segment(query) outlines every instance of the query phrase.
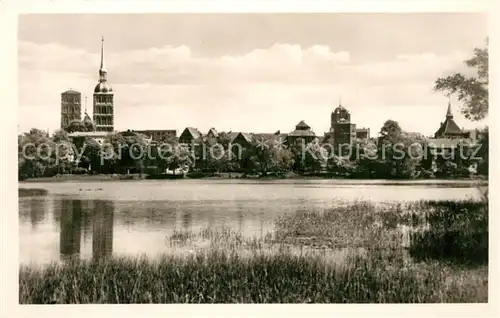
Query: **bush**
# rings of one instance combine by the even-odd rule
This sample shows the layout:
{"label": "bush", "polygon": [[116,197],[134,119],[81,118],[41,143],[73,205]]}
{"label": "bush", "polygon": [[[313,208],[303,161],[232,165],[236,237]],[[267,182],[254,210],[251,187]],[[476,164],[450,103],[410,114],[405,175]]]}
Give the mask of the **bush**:
{"label": "bush", "polygon": [[413,233],[411,236],[410,252],[412,256],[423,259],[433,258],[454,261],[452,262],[471,265],[488,263],[488,199],[483,200],[479,202],[469,201],[462,202],[450,201],[429,202],[430,209],[426,212],[425,219],[429,226],[426,230]]}

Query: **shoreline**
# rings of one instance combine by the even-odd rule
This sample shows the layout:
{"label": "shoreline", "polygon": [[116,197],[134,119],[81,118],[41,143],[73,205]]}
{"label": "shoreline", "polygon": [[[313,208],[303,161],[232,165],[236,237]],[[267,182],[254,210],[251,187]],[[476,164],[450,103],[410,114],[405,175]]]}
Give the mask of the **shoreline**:
{"label": "shoreline", "polygon": [[[482,178],[453,178],[443,179],[445,178],[435,179],[430,178],[424,179],[370,179],[322,176],[293,175],[281,176],[267,176],[263,177],[255,176],[245,176],[240,173],[222,173],[217,175],[207,176],[188,177],[177,179],[175,181],[201,180],[204,181],[225,181],[229,180],[254,181],[295,181],[326,181],[330,180],[335,181],[342,181],[348,183],[363,183],[363,181],[370,184],[383,184],[387,185],[396,184],[402,184],[406,185],[411,184],[472,184],[489,185],[488,179]],[[100,174],[98,175],[63,175],[51,177],[30,178],[23,180],[18,180],[18,184],[41,183],[76,182],[82,182],[131,181],[151,181],[156,180],[148,178],[146,174],[139,176],[139,174],[121,175],[123,174]],[[172,180],[161,180],[167,182]]]}

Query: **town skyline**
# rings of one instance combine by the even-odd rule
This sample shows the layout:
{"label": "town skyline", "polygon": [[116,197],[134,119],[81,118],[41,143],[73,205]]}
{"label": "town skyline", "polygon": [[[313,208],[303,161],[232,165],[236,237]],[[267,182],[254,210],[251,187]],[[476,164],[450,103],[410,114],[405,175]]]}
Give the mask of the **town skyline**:
{"label": "town skyline", "polygon": [[[70,17],[62,15],[52,21],[50,16],[22,16],[19,23],[19,131],[26,131],[32,128],[59,130],[61,93],[71,88],[82,93],[82,118],[85,108],[92,118],[92,92],[98,77],[101,36],[106,39],[106,62],[109,80],[115,91],[115,129],[175,129],[179,133],[186,127],[196,127],[203,133],[213,127],[220,131],[273,132],[277,130],[291,131],[297,122],[304,120],[318,136],[328,132],[330,113],[341,103],[352,113],[352,120],[360,127],[370,128],[374,137],[386,119],[397,120],[404,130],[432,135],[443,121],[448,104],[448,97],[432,91],[433,81],[439,76],[464,69],[463,61],[471,55],[474,47],[482,45],[487,34],[486,24],[479,14],[361,14],[240,15],[236,20],[233,15],[224,16],[232,23],[249,31],[249,40],[237,39],[234,31],[223,31],[215,16],[185,15],[160,15],[145,24],[144,30],[149,30],[159,23],[177,25],[184,36],[171,32],[163,38],[147,37],[151,43],[138,43],[140,36],[128,26],[132,39],[123,37],[119,16],[71,15],[72,24],[66,32],[55,33],[45,29],[62,25]],[[344,38],[341,44],[328,43],[328,37],[317,36],[313,31],[334,24],[357,30],[356,43]],[[402,35],[391,40],[386,34],[371,42],[373,49],[365,53],[370,30],[377,24],[382,31],[393,30],[389,24],[397,22],[399,34],[413,32],[415,36],[401,43]],[[460,114],[458,101],[452,98],[452,109],[458,125],[466,129],[484,126],[486,121],[471,123]],[[110,29],[82,31],[87,25],[94,25],[106,20]],[[464,27],[463,18],[469,19],[475,25],[465,33],[452,29]],[[254,31],[260,22],[267,22],[271,35]],[[399,51],[391,52],[382,46],[374,47],[377,41],[389,46],[399,42]],[[41,19],[48,22],[39,31],[28,27]],[[295,36],[286,29],[295,23],[302,36]],[[440,22],[443,26],[428,33],[432,21]],[[72,31],[86,34],[77,40],[67,36]],[[223,41],[214,36],[218,32],[235,39]],[[417,114],[428,118],[424,122],[415,120]],[[450,41],[446,47],[440,40],[447,37]],[[353,24],[351,20],[366,21],[360,25]],[[138,23],[142,15],[134,15]],[[378,24],[388,20],[383,27]]]}

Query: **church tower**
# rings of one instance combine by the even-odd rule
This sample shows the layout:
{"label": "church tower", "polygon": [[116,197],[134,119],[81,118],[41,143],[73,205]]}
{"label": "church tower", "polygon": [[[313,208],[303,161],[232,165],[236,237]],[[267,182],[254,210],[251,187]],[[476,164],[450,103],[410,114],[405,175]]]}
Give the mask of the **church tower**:
{"label": "church tower", "polygon": [[73,121],[77,121],[81,120],[81,93],[77,91],[71,89],[62,93],[61,94],[61,122],[60,129],[65,129]]}
{"label": "church tower", "polygon": [[351,145],[356,137],[356,125],[351,122],[351,117],[350,112],[343,106],[339,100],[339,105],[331,114],[331,126],[329,134],[333,136],[334,142],[334,146],[347,145]]}
{"label": "church tower", "polygon": [[435,138],[439,138],[452,139],[460,138],[464,136],[464,132],[459,127],[454,120],[453,115],[451,108],[451,104],[449,101],[448,105],[445,121],[441,123],[440,127],[436,133],[435,134]]}
{"label": "church tower", "polygon": [[99,81],[94,90],[93,101],[93,120],[97,132],[114,132],[114,99],[112,87],[107,83],[107,72],[104,61],[104,38],[102,38],[101,45],[101,62],[99,72]]}

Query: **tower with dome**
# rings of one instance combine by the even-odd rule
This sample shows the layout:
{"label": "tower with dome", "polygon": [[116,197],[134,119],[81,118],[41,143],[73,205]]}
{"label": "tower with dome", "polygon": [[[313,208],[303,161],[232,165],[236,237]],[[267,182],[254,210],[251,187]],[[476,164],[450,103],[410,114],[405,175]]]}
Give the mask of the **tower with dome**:
{"label": "tower with dome", "polygon": [[104,38],[101,39],[101,60],[99,72],[99,81],[94,89],[93,100],[93,120],[97,132],[114,132],[114,95],[113,90],[107,80],[107,71],[104,60]]}

